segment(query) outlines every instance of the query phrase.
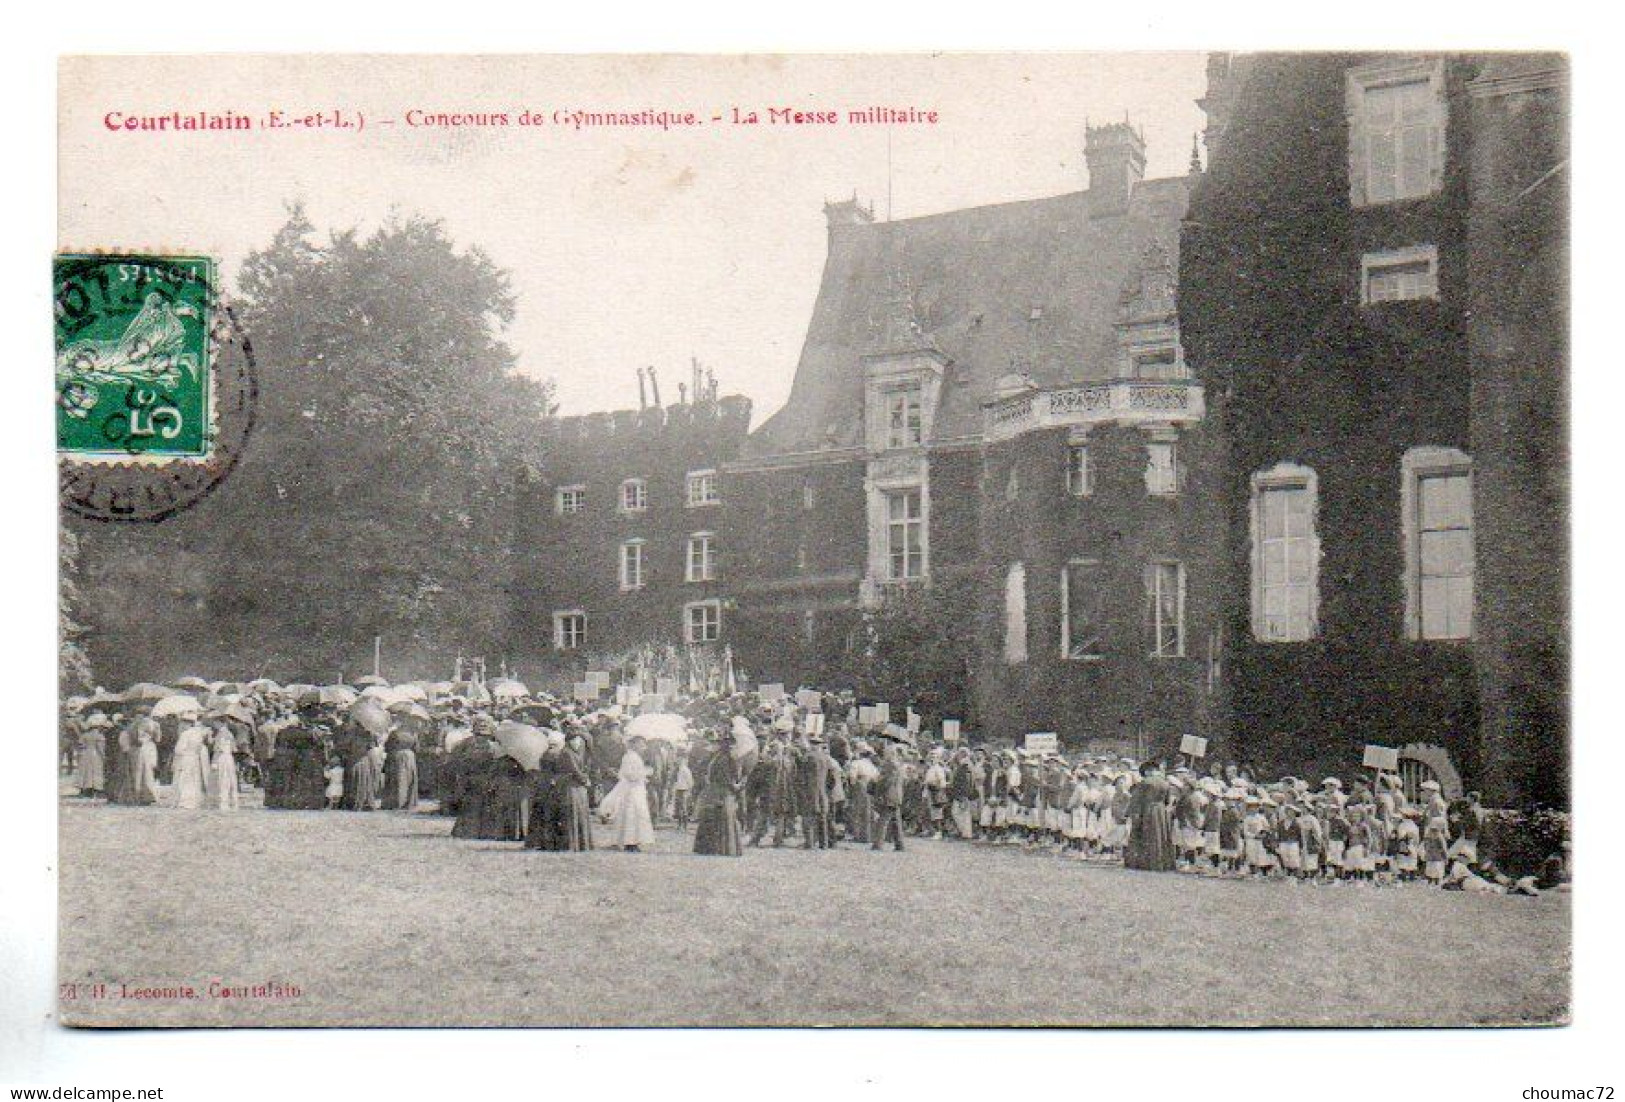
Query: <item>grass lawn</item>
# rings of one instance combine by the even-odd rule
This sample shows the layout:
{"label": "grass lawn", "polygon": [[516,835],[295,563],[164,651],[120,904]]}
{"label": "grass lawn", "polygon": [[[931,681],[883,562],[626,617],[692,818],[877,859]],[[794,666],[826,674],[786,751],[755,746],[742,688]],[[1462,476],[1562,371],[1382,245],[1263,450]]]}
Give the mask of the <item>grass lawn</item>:
{"label": "grass lawn", "polygon": [[[61,806],[60,982],[108,985],[106,997],[64,1000],[63,1021],[81,1025],[532,1025],[1031,1024],[1154,1025],[1539,1023],[1563,1020],[1569,1003],[1569,896],[1484,897],[1406,887],[1388,890],[1212,880],[1098,867],[995,847],[919,840],[903,855],[852,847],[826,853],[749,849],[741,860],[690,856],[689,837],[664,828],[652,853],[528,853],[514,844],[450,839],[450,820],[430,815],[244,811],[232,814],[66,802]],[[297,985],[295,998],[210,998],[209,983]],[[200,997],[122,998],[119,988],[191,986]]]}

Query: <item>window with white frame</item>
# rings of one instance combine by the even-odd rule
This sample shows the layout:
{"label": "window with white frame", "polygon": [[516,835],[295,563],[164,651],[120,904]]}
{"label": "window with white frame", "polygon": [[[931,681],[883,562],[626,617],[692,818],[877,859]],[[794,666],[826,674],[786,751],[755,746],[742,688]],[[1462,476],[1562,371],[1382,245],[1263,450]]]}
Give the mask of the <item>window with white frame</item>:
{"label": "window with white frame", "polygon": [[804,510],[812,510],[816,503],[816,491],[814,482],[811,476],[806,476],[802,484],[802,506]]}
{"label": "window with white frame", "polygon": [[1103,589],[1100,579],[1100,562],[1093,560],[1074,560],[1064,566],[1061,578],[1061,609],[1062,613],[1061,636],[1062,658],[1078,660],[1098,660],[1104,656],[1102,629],[1104,621]]}
{"label": "window with white frame", "polygon": [[622,590],[635,590],[643,588],[645,584],[644,553],[645,542],[641,539],[636,539],[623,542],[620,546],[620,586]]}
{"label": "window with white frame", "polygon": [[886,493],[888,578],[892,580],[918,579],[924,576],[923,516],[921,491],[916,488]]}
{"label": "window with white frame", "polygon": [[1391,59],[1349,71],[1347,91],[1350,128],[1350,168],[1351,200],[1356,207],[1413,199],[1431,194],[1440,187],[1443,174],[1445,122],[1444,70],[1442,59]]}
{"label": "window with white frame", "polygon": [[694,507],[718,504],[720,500],[716,483],[716,472],[712,470],[690,471],[687,476],[687,505]]}
{"label": "window with white frame", "polygon": [[891,448],[901,448],[919,445],[922,441],[922,386],[916,382],[884,390],[887,414],[886,427],[886,447]]}
{"label": "window with white frame", "polygon": [[713,543],[713,532],[699,532],[691,535],[688,539],[686,561],[686,581],[691,582],[707,582],[715,579],[715,565]]}
{"label": "window with white frame", "polygon": [[1472,638],[1475,566],[1471,461],[1464,453],[1452,448],[1425,447],[1408,450],[1403,460],[1402,510],[1406,544],[1407,586],[1407,634],[1414,639],[1439,640],[1466,640]]}
{"label": "window with white frame", "polygon": [[721,634],[721,605],[718,599],[688,603],[684,608],[684,640],[689,643],[701,643],[718,641]]}
{"label": "window with white frame", "polygon": [[1146,493],[1153,495],[1173,495],[1179,492],[1179,471],[1177,445],[1172,441],[1152,441],[1147,444],[1147,464],[1145,472]]}
{"label": "window with white frame", "polygon": [[586,615],[580,610],[553,612],[554,643],[555,649],[566,650],[580,649],[585,643]]}
{"label": "window with white frame", "polygon": [[1148,563],[1144,570],[1147,638],[1150,655],[1158,658],[1181,657],[1185,654],[1184,623],[1185,580],[1183,563],[1168,561]]}
{"label": "window with white frame", "polygon": [[621,487],[620,508],[622,512],[641,512],[647,508],[647,490],[645,480],[638,478],[632,478],[623,481]]}
{"label": "window with white frame", "polygon": [[1068,446],[1067,479],[1067,491],[1073,496],[1089,496],[1092,492],[1092,471],[1089,459],[1089,449],[1087,444],[1075,443]]}
{"label": "window with white frame", "polygon": [[1362,302],[1367,305],[1407,300],[1434,299],[1438,298],[1437,251],[1436,246],[1428,245],[1397,250],[1364,254],[1362,258]]}
{"label": "window with white frame", "polygon": [[1004,656],[1007,663],[1018,664],[1026,661],[1028,656],[1027,635],[1027,601],[1025,568],[1023,563],[1016,562],[1009,565],[1005,582],[1005,617]]}
{"label": "window with white frame", "polygon": [[584,485],[560,486],[556,492],[555,503],[556,512],[560,515],[569,515],[579,513],[585,508],[586,489]]}
{"label": "window with white frame", "polygon": [[1316,531],[1317,485],[1315,473],[1309,468],[1283,463],[1252,477],[1253,574],[1252,615],[1254,637],[1263,642],[1301,642],[1313,638],[1318,632],[1318,566],[1320,554]]}

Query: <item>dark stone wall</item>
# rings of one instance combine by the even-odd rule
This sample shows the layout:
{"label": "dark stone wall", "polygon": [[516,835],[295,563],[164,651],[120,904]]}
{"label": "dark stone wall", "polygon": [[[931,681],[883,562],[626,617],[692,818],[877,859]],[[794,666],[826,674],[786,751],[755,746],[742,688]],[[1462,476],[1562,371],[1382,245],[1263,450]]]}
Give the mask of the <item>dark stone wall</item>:
{"label": "dark stone wall", "polygon": [[1568,479],[1567,474],[1568,252],[1567,87],[1562,58],[1523,58],[1518,69],[1542,74],[1532,87],[1490,88],[1470,101],[1474,140],[1470,169],[1471,209],[1468,241],[1471,305],[1468,333],[1472,373],[1471,436],[1475,467],[1479,558],[1478,667],[1486,764],[1485,786],[1507,806],[1568,805]]}
{"label": "dark stone wall", "polygon": [[[991,736],[1016,739],[1031,731],[1056,731],[1067,746],[1173,755],[1183,734],[1215,734],[1219,727],[1216,701],[1208,694],[1208,662],[1217,645],[1219,515],[1211,482],[1218,446],[1203,426],[1182,429],[1178,443],[1185,478],[1179,495],[1169,498],[1146,494],[1146,433],[1133,426],[1101,426],[1088,434],[1093,492],[1082,497],[1067,493],[1067,430],[1037,431],[987,448],[981,490],[981,547],[984,581],[977,617],[981,653],[977,675],[978,712]],[[1101,660],[1065,659],[1061,655],[1062,570],[1069,559],[1099,560],[1105,628]],[[1181,561],[1186,570],[1185,657],[1151,658],[1143,572],[1147,562],[1159,559]],[[1026,570],[1028,658],[1014,665],[1005,660],[1005,585],[1009,564],[1020,561]]]}
{"label": "dark stone wall", "polygon": [[[586,653],[614,652],[653,641],[681,642],[683,635],[682,609],[685,602],[723,596],[738,549],[730,545],[724,525],[728,488],[718,477],[724,505],[687,506],[686,477],[690,470],[717,468],[738,455],[749,421],[749,403],[726,397],[719,402],[562,419],[551,426],[544,448],[547,467],[526,477],[519,495],[515,527],[521,564],[516,573],[509,657],[522,671],[574,664],[575,657],[553,652],[553,611],[582,608],[588,614]],[[685,582],[687,537],[698,530],[715,532],[716,582]],[[644,590],[621,592],[618,549],[623,539],[644,538]],[[621,481],[634,477],[646,480],[648,510],[625,515],[618,510]],[[560,516],[555,512],[555,490],[571,483],[587,485],[587,503],[580,513]],[[724,640],[729,626],[726,609],[723,618]]]}
{"label": "dark stone wall", "polygon": [[[1412,446],[1457,447],[1486,463],[1471,434],[1467,321],[1468,157],[1473,144],[1466,86],[1478,63],[1462,58],[1448,61],[1446,155],[1442,191],[1419,200],[1355,210],[1349,200],[1345,74],[1360,55],[1294,55],[1258,58],[1208,173],[1195,194],[1181,249],[1181,323],[1188,359],[1207,383],[1228,456],[1218,477],[1226,522],[1225,581],[1226,687],[1234,751],[1269,771],[1355,771],[1363,743],[1437,742],[1449,751],[1471,786],[1485,775],[1478,747],[1479,695],[1471,645],[1407,641],[1404,629],[1404,554],[1401,511],[1401,455]],[[1262,644],[1251,640],[1249,475],[1284,460],[1312,467],[1319,477],[1320,636],[1311,642]],[[1430,243],[1439,247],[1440,300],[1361,307],[1359,285],[1362,252]],[[1480,572],[1497,550],[1480,545]]]}

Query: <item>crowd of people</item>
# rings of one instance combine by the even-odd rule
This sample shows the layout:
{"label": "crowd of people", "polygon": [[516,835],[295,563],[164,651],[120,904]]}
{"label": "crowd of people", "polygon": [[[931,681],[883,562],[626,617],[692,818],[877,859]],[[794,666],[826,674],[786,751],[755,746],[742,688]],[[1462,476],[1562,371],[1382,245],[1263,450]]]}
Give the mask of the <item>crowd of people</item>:
{"label": "crowd of people", "polygon": [[1422,884],[1471,892],[1533,894],[1567,885],[1567,853],[1553,853],[1534,874],[1513,877],[1479,849],[1486,815],[1476,792],[1447,800],[1437,780],[1425,780],[1409,794],[1398,774],[1261,781],[1233,763],[1143,761],[1111,754],[1075,755],[937,740],[914,724],[864,723],[851,694],[698,694],[661,703],[674,722],[648,723],[630,706],[559,700],[514,681],[389,684],[374,676],[352,685],[281,685],[275,682],[145,684],[67,702],[63,766],[75,776],[79,796],[117,803],[238,810],[244,790],[261,787],[264,807],[272,810],[433,811],[453,819],[452,837],[508,840],[529,849],[579,852],[605,847],[635,853],[654,843],[658,823],[693,832],[694,853],[737,857],[748,847],[797,845],[809,850],[855,845],[903,852],[907,838],[949,839],[1136,869],[1309,884]]}

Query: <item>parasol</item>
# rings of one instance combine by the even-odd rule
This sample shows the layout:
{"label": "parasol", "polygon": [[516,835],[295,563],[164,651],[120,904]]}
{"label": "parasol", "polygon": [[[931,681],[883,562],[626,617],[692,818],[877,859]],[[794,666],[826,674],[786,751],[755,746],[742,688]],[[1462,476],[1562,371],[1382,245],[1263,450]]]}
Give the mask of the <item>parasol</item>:
{"label": "parasol", "polygon": [[175,690],[153,683],[141,682],[130,686],[122,695],[121,699],[126,702],[146,702],[162,700],[163,698],[175,695]]}
{"label": "parasol", "polygon": [[388,686],[370,685],[361,691],[360,698],[376,700],[387,706],[405,698],[400,695],[398,691]]}
{"label": "parasol", "polygon": [[121,703],[125,698],[120,694],[112,693],[99,686],[96,691],[83,701],[84,706],[96,706],[106,704]]}
{"label": "parasol", "polygon": [[633,718],[625,728],[626,738],[641,737],[649,740],[664,741],[685,746],[690,740],[690,734],[686,720],[682,716],[669,713],[651,713]]}
{"label": "parasol", "polygon": [[459,695],[472,702],[479,703],[489,703],[491,699],[490,693],[483,684],[472,681],[462,681],[454,684],[451,690],[454,695]]}
{"label": "parasol", "polygon": [[529,689],[521,682],[512,678],[493,681],[488,686],[488,690],[493,698],[500,699],[511,699],[525,696],[529,694]]}
{"label": "parasol", "polygon": [[748,720],[740,716],[735,716],[732,721],[731,728],[733,739],[731,754],[736,762],[744,761],[748,757],[753,759],[758,750],[759,744],[754,730]]}
{"label": "parasol", "polygon": [[249,709],[239,703],[232,703],[211,713],[214,717],[234,720],[252,726],[256,723],[253,714]]}
{"label": "parasol", "polygon": [[198,689],[209,689],[209,682],[199,677],[190,675],[179,678],[174,681],[174,685],[179,688]]}
{"label": "parasol", "polygon": [[155,704],[150,714],[155,718],[162,718],[170,716],[196,716],[201,710],[201,704],[193,697],[181,693],[164,697]]}
{"label": "parasol", "polygon": [[466,727],[457,727],[446,730],[443,741],[443,747],[448,753],[459,745],[471,738],[473,734],[472,730]]}
{"label": "parasol", "polygon": [[356,690],[345,684],[324,685],[320,690],[323,695],[323,703],[332,703],[351,704],[359,700],[359,694]]}
{"label": "parasol", "polygon": [[246,687],[251,691],[262,692],[277,692],[282,690],[282,686],[278,684],[275,680],[267,678],[260,678],[249,682]]}
{"label": "parasol", "polygon": [[376,674],[370,674],[356,679],[353,683],[356,686],[362,688],[378,686],[386,687],[390,684],[387,680]]}
{"label": "parasol", "polygon": [[415,683],[404,683],[393,687],[398,699],[425,702],[429,699],[429,695],[422,685]]}
{"label": "parasol", "polygon": [[402,715],[427,723],[432,723],[434,719],[424,706],[414,701],[398,701],[390,706],[390,713],[397,715]]}
{"label": "parasol", "polygon": [[528,770],[536,769],[548,745],[547,736],[539,729],[527,724],[507,720],[498,725],[495,738],[502,746],[505,754],[518,762]]}
{"label": "parasol", "polygon": [[229,681],[211,682],[208,687],[211,693],[218,695],[241,695],[245,690],[241,683]]}
{"label": "parasol", "polygon": [[378,738],[387,736],[390,726],[389,716],[384,706],[375,699],[364,699],[357,702],[350,712],[350,720],[357,726]]}

